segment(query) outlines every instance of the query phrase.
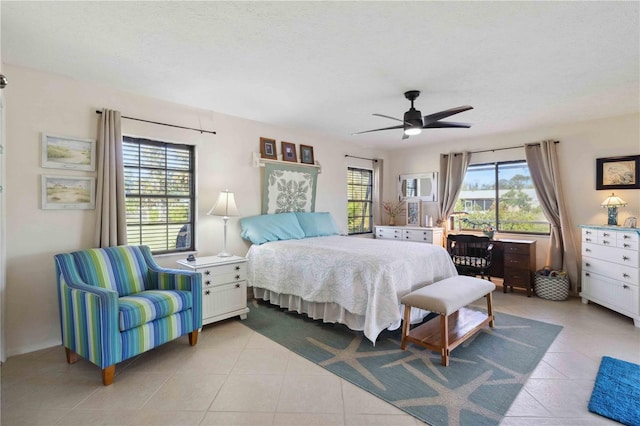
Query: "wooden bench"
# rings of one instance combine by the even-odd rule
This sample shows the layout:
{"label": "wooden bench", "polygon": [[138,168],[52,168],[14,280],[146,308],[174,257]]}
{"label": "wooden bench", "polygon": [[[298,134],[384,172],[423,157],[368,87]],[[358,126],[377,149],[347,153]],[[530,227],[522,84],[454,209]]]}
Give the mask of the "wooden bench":
{"label": "wooden bench", "polygon": [[[411,342],[441,353],[441,362],[442,366],[448,366],[450,351],[473,335],[487,324],[494,326],[494,317],[492,307],[492,293],[495,289],[495,284],[489,281],[467,276],[455,276],[429,285],[404,296],[401,300],[405,306],[402,333],[401,349],[406,349],[407,342]],[[415,328],[410,331],[410,314],[411,306],[439,314],[439,316]],[[481,298],[486,296],[487,302],[487,313],[465,308],[465,306]]]}

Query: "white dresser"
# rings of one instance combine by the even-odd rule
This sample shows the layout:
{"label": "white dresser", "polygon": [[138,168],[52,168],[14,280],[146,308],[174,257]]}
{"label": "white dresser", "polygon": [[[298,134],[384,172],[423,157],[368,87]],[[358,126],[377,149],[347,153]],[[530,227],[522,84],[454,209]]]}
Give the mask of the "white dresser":
{"label": "white dresser", "polygon": [[635,228],[581,225],[582,231],[582,290],[580,294],[583,304],[591,301],[633,318],[635,327],[640,327],[640,269],[639,230]]}
{"label": "white dresser", "polygon": [[193,270],[202,274],[202,307],[203,325],[239,315],[241,319],[246,319],[248,311],[247,305],[246,258],[238,256],[224,257],[210,256],[197,258],[193,261],[182,260],[176,261],[184,269]]}
{"label": "white dresser", "polygon": [[443,246],[443,228],[433,227],[432,228],[413,226],[375,226],[375,237],[378,239],[393,239],[405,241],[410,241],[428,243]]}

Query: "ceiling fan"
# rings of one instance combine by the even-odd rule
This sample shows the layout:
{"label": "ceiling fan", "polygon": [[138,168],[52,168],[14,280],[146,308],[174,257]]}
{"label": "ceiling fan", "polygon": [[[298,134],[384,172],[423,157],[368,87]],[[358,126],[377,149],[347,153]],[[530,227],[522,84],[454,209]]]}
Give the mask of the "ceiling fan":
{"label": "ceiling fan", "polygon": [[471,124],[457,122],[439,121],[445,118],[468,110],[473,109],[473,107],[467,105],[454,108],[423,116],[422,118],[421,111],[414,109],[414,100],[420,95],[420,91],[416,90],[411,90],[404,93],[405,98],[411,101],[411,107],[408,111],[404,113],[404,120],[381,114],[372,114],[374,115],[402,122],[403,124],[389,127],[359,132],[353,134],[360,134],[378,131],[397,129],[404,129],[404,131],[402,139],[406,139],[410,136],[420,134],[422,129],[437,128],[470,128]]}

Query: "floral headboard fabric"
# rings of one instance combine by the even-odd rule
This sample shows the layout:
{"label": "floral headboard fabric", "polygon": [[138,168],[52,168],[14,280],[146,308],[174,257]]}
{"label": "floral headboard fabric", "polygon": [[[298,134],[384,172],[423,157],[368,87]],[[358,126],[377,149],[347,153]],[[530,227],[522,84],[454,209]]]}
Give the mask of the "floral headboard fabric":
{"label": "floral headboard fabric", "polygon": [[316,186],[318,170],[314,167],[284,164],[266,163],[265,169],[263,193],[262,214],[269,214],[289,212],[315,212],[315,207]]}

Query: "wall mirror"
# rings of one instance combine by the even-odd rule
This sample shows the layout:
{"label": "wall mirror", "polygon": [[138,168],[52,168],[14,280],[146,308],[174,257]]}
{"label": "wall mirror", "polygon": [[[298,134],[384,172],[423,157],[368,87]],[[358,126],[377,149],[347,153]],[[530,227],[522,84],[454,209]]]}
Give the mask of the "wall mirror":
{"label": "wall mirror", "polygon": [[407,198],[417,198],[426,201],[438,201],[438,191],[437,172],[427,172],[429,173],[407,174],[399,175],[398,182],[398,193],[400,199]]}

